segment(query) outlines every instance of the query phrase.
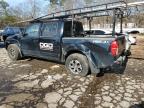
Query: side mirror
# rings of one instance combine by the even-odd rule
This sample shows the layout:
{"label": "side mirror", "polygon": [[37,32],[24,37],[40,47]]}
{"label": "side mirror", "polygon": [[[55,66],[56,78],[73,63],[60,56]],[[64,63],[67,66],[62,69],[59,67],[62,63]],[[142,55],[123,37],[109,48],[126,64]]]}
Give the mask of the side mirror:
{"label": "side mirror", "polygon": [[23,33],[23,37],[27,36],[29,34],[27,33]]}

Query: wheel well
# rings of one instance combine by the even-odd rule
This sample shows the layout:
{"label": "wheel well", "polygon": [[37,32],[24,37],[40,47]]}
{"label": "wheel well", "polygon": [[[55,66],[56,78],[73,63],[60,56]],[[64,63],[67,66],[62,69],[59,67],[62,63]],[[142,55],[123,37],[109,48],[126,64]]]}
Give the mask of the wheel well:
{"label": "wheel well", "polygon": [[5,44],[5,48],[7,49],[10,44],[6,43]]}
{"label": "wheel well", "polygon": [[5,48],[7,49],[9,45],[16,45],[19,49],[19,45],[17,43],[13,43],[5,42]]}
{"label": "wheel well", "polygon": [[[75,50],[71,50],[73,51],[69,51],[65,57],[65,62],[67,58],[67,57],[71,55],[71,54],[75,54],[76,53],[81,54],[85,56],[86,56],[87,60],[88,60],[87,56],[81,51]],[[89,71],[88,74],[91,74],[91,70],[90,65],[88,62],[89,67]]]}
{"label": "wheel well", "polygon": [[84,55],[86,55],[82,52],[77,50],[73,50],[71,51],[70,51],[66,54],[65,59],[66,60],[68,56],[72,55],[70,54],[78,53]]}
{"label": "wheel well", "polygon": [[13,45],[11,43],[5,42],[5,48],[7,49],[9,45]]}

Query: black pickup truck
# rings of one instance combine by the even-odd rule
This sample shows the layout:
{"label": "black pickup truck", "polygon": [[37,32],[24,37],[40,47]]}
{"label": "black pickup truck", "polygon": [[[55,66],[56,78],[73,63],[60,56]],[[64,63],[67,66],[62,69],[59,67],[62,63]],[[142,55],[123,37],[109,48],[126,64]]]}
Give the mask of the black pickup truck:
{"label": "black pickup truck", "polygon": [[18,34],[8,37],[5,43],[6,48],[8,52],[9,57],[13,60],[17,60],[23,57],[27,56],[32,57],[36,57],[53,61],[61,63],[65,63],[66,68],[71,74],[85,76],[90,72],[93,73],[99,73],[101,69],[102,69],[113,66],[115,64],[121,64],[122,61],[125,56],[124,51],[125,53],[125,39],[124,35],[119,36],[105,35],[86,35],[84,32],[82,23],[78,21],[72,21],[67,19],[63,20],[56,20],[42,21],[30,23],[23,34],[22,35]]}

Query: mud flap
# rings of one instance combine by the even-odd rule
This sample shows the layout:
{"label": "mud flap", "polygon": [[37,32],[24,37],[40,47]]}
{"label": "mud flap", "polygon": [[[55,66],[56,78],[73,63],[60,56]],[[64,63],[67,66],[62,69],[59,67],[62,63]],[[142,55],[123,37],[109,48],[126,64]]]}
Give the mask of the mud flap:
{"label": "mud flap", "polygon": [[100,69],[98,68],[96,64],[98,63],[94,63],[94,61],[92,59],[90,52],[89,52],[86,54],[89,62],[90,69],[92,74],[96,74],[100,73]]}

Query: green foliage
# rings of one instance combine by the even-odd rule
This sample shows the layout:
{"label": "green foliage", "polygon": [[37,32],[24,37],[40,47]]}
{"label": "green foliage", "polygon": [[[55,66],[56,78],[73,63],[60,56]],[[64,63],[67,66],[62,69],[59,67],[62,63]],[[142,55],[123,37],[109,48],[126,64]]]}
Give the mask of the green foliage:
{"label": "green foliage", "polygon": [[3,0],[0,1],[0,5],[3,9],[7,9],[5,8],[9,7],[9,4]]}
{"label": "green foliage", "polygon": [[62,6],[65,2],[67,0],[50,0],[51,5],[56,5],[57,4]]}
{"label": "green foliage", "polygon": [[57,4],[58,0],[50,0],[50,3],[53,4]]}
{"label": "green foliage", "polygon": [[1,0],[0,3],[0,8],[4,11],[4,15],[8,15],[8,13],[7,9],[9,6],[9,4],[3,0]]}
{"label": "green foliage", "polygon": [[11,23],[16,22],[17,18],[14,16],[9,14],[9,12],[7,8],[9,7],[9,4],[3,0],[1,0],[0,3],[0,8],[2,11],[2,15],[0,17],[0,28],[5,26]]}
{"label": "green foliage", "polygon": [[9,25],[7,24],[11,24],[17,21],[17,18],[14,16],[3,16],[5,17],[1,17],[0,20],[0,27],[3,27]]}
{"label": "green foliage", "polygon": [[90,4],[95,0],[84,0],[86,4]]}
{"label": "green foliage", "polygon": [[66,0],[61,0],[60,4],[63,5],[64,5],[64,4]]}
{"label": "green foliage", "polygon": [[4,16],[4,21],[8,23],[11,23],[16,21],[18,19],[14,16],[6,16],[5,18]]}

